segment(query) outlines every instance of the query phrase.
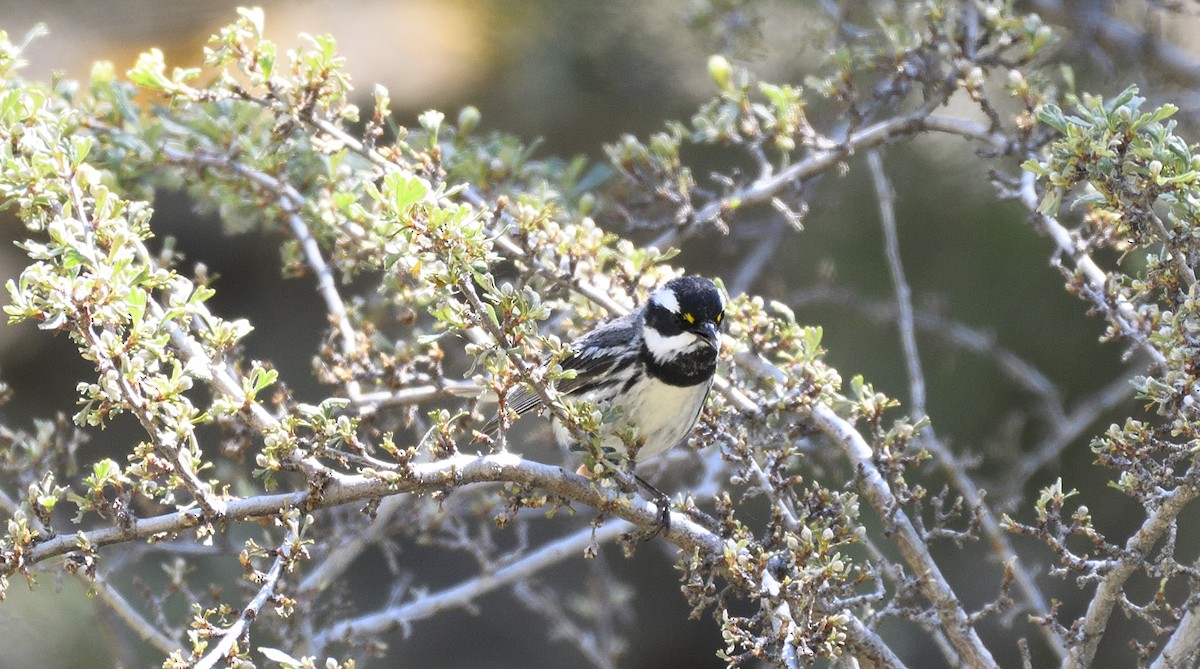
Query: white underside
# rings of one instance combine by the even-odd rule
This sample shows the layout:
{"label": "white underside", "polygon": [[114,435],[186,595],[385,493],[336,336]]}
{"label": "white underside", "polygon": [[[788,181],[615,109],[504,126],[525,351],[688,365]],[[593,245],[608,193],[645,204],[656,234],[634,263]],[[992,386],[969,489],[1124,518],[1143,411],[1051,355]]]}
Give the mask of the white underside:
{"label": "white underside", "polygon": [[[634,426],[639,439],[644,439],[643,445],[637,453],[637,461],[641,462],[661,454],[679,443],[688,435],[695,424],[708,392],[711,382],[689,387],[671,386],[649,376],[645,376],[627,392],[620,418],[604,427],[605,437],[601,444],[604,449],[620,453],[626,453],[625,443],[616,435],[629,425]],[[554,420],[553,427],[555,436],[560,444],[569,444],[574,442],[567,430]],[[584,395],[581,399],[594,401],[594,398]]]}

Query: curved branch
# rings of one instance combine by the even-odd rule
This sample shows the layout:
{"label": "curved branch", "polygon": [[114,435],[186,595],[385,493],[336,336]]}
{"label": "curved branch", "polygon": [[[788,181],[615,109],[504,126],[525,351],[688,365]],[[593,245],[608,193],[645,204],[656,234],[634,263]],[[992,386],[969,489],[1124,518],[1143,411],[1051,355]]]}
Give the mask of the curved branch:
{"label": "curved branch", "polygon": [[[995,333],[968,325],[932,310],[914,310],[913,323],[926,337],[943,340],[946,345],[973,353],[992,362],[1006,379],[1019,388],[1035,396],[1041,410],[1052,423],[1063,420],[1066,413],[1060,392],[1055,383],[1033,364],[998,343]],[[877,323],[895,325],[898,321],[898,310],[893,300],[876,299],[843,286],[819,284],[794,294],[787,302],[791,307],[798,308],[815,304],[828,307],[847,309],[859,316]]]}
{"label": "curved branch", "polygon": [[104,577],[97,575],[89,580],[81,571],[81,580],[92,588],[98,600],[106,606],[141,639],[164,655],[168,655],[178,648],[179,642],[156,627],[142,616],[138,610],[112,585]]}
{"label": "curved branch", "polygon": [[[639,498],[626,498],[616,491],[557,467],[523,459],[511,452],[487,455],[459,455],[434,462],[413,465],[403,473],[371,473],[334,478],[318,490],[266,495],[228,500],[224,520],[231,522],[274,516],[288,509],[314,510],[407,493],[442,491],[474,483],[493,482],[512,482],[545,490],[565,499],[587,505],[628,521],[645,530],[659,529],[659,513],[654,504]],[[98,528],[75,535],[60,535],[31,547],[23,556],[25,565],[30,565],[77,550],[81,538],[92,546],[99,547],[140,539],[161,540],[203,523],[203,513],[199,508],[135,520],[124,526]],[[667,539],[686,551],[700,550],[707,554],[722,555],[725,541],[682,514],[671,511],[670,528],[664,533]],[[18,568],[16,564],[3,564],[0,574],[9,576]]]}
{"label": "curved branch", "polygon": [[851,134],[841,143],[816,151],[804,159],[776,172],[765,174],[750,184],[710,203],[696,212],[695,220],[703,222],[715,219],[723,212],[731,208],[770,201],[781,191],[829,169],[842,160],[862,150],[872,148],[914,133],[923,127],[925,119],[941,104],[940,99],[926,103],[907,113],[876,123]]}
{"label": "curved branch", "polygon": [[[325,304],[330,319],[338,332],[342,353],[349,357],[355,354],[361,338],[351,323],[346,306],[340,295],[331,269],[325,260],[321,249],[300,213],[304,202],[304,197],[288,182],[247,166],[228,156],[186,152],[170,146],[160,145],[158,150],[170,162],[183,165],[192,165],[202,168],[217,168],[246,181],[269,193],[278,204],[287,222],[305,255],[306,261],[316,277],[317,289]],[[352,379],[346,384],[352,400],[359,395],[358,382]]]}
{"label": "curved branch", "polygon": [[615,522],[597,528],[587,527],[523,555],[514,561],[491,572],[472,577],[459,584],[377,612],[359,616],[336,623],[321,632],[313,641],[313,646],[320,655],[328,644],[339,641],[352,642],[356,639],[384,634],[412,622],[434,616],[447,610],[465,606],[484,594],[517,583],[550,566],[582,553],[589,545],[606,543],[634,527],[626,522]]}

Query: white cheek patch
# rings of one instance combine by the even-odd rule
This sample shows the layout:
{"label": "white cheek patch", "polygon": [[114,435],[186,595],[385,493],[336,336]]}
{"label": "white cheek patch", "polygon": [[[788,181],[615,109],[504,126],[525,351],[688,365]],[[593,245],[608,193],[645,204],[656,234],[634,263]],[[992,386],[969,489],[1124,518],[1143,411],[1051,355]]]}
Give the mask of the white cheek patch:
{"label": "white cheek patch", "polygon": [[676,314],[680,313],[680,307],[677,296],[672,290],[664,289],[659,289],[652,294],[650,298],[651,301],[664,308],[671,313]]}
{"label": "white cheek patch", "polygon": [[697,344],[703,344],[695,334],[686,332],[671,336],[665,336],[653,328],[647,327],[644,331],[644,336],[647,349],[657,362],[664,363],[672,360],[680,355],[688,352],[695,348]]}

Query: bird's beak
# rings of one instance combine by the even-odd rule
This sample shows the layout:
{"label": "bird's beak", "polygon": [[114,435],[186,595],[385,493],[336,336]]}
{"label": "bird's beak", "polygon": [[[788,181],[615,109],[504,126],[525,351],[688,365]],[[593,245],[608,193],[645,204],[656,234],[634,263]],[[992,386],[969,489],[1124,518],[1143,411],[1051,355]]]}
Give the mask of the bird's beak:
{"label": "bird's beak", "polygon": [[721,335],[715,323],[708,321],[702,324],[693,332],[716,351],[720,350]]}

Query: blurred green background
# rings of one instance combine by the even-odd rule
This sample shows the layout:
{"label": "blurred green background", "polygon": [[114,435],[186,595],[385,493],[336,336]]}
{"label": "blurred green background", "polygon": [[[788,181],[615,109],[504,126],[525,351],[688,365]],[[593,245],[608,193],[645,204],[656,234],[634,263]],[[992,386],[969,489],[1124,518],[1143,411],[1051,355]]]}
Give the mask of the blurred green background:
{"label": "blurred green background", "polygon": [[[376,81],[390,88],[398,121],[414,125],[417,113],[435,107],[451,116],[465,103],[481,109],[484,129],[510,132],[530,141],[541,138],[540,156],[583,154],[602,161],[604,144],[628,132],[644,137],[669,119],[686,117],[715,92],[704,65],[711,45],[684,24],[691,0],[510,0],[406,0],[397,2],[266,2],[267,34],[283,46],[296,45],[299,33],[333,33],[364,100]],[[1121,370],[1119,347],[1097,344],[1102,325],[1062,289],[1062,278],[1048,263],[1051,246],[1026,224],[1021,209],[997,201],[982,163],[959,141],[927,138],[889,148],[884,159],[897,193],[902,254],[919,309],[976,328],[1059,384],[1068,405],[1113,379]],[[809,191],[811,210],[799,234],[768,218],[746,221],[726,237],[707,235],[687,243],[677,261],[695,273],[723,277],[731,286],[764,234],[778,239],[762,271],[738,287],[795,305],[801,322],[823,325],[829,361],[847,378],[860,373],[886,393],[905,400],[907,384],[894,326],[865,317],[851,300],[814,298],[821,286],[835,286],[871,300],[890,300],[892,292],[882,250],[877,205],[862,158],[852,158],[846,176],[827,175]],[[257,330],[246,341],[248,358],[270,358],[302,399],[321,397],[309,364],[325,321],[309,280],[281,281],[276,238],[254,233],[228,239],[213,218],[196,217],[183,196],[163,192],[156,203],[156,233],[175,236],[190,262],[204,262],[219,278],[212,307],[223,316],[249,318]],[[39,22],[51,30],[28,49],[27,78],[46,80],[54,72],[85,79],[95,59],[111,60],[123,72],[143,49],[159,47],[170,65],[198,65],[206,37],[234,17],[235,2],[69,1],[35,3],[0,0],[0,24],[14,40]],[[1043,435],[1028,417],[1038,412],[1037,400],[999,373],[995,362],[924,332],[918,336],[930,385],[929,408],[939,434],[958,452],[976,459],[985,488],[1013,465],[1013,453],[992,447],[1003,440],[1029,447]],[[145,650],[107,631],[121,628],[85,599],[79,581],[68,580],[58,589],[46,580],[31,594],[16,580],[0,610],[0,668],[108,666],[134,656],[143,665],[157,664]],[[498,594],[481,600],[477,616],[459,611],[416,624],[410,640],[395,634],[389,659],[361,661],[366,667],[562,667],[582,663],[568,644],[546,640],[540,621]],[[630,641],[627,667],[718,667],[719,634],[712,621],[689,622],[669,552],[647,545],[631,560],[608,561],[635,586],[634,610],[624,629]],[[65,337],[52,337],[29,326],[0,326],[0,373],[17,394],[2,410],[4,420],[26,428],[34,417],[75,411],[75,383],[91,373]],[[766,80],[801,82],[815,56],[805,31],[817,2],[765,3],[764,47],[747,65]],[[1064,462],[1043,468],[1025,491],[1035,490],[1063,472],[1094,508],[1126,509],[1125,498],[1104,488],[1105,474],[1092,469],[1084,441],[1067,449]],[[119,422],[90,441],[97,457],[128,450],[137,432]],[[385,591],[383,562],[375,555],[350,575],[351,585],[365,593]],[[953,582],[967,582],[981,552],[971,548],[942,558]],[[14,277],[24,265],[20,252],[7,243],[0,247],[0,279]],[[911,666],[939,666],[937,651],[896,644]],[[589,568],[579,559],[554,571],[564,581],[584,578]],[[1105,530],[1127,531],[1132,514],[1105,516]],[[1073,585],[1043,581],[1072,608]],[[998,661],[1010,666],[1018,662],[1017,648],[996,648]],[[12,219],[4,222],[4,238],[17,240],[23,232]],[[466,576],[472,565],[450,559],[448,570]],[[1044,571],[1049,556],[1034,552],[1033,564]],[[1109,81],[1096,90],[1110,94],[1124,86]],[[404,559],[433,557],[414,548]],[[979,582],[980,599],[996,586]]]}

